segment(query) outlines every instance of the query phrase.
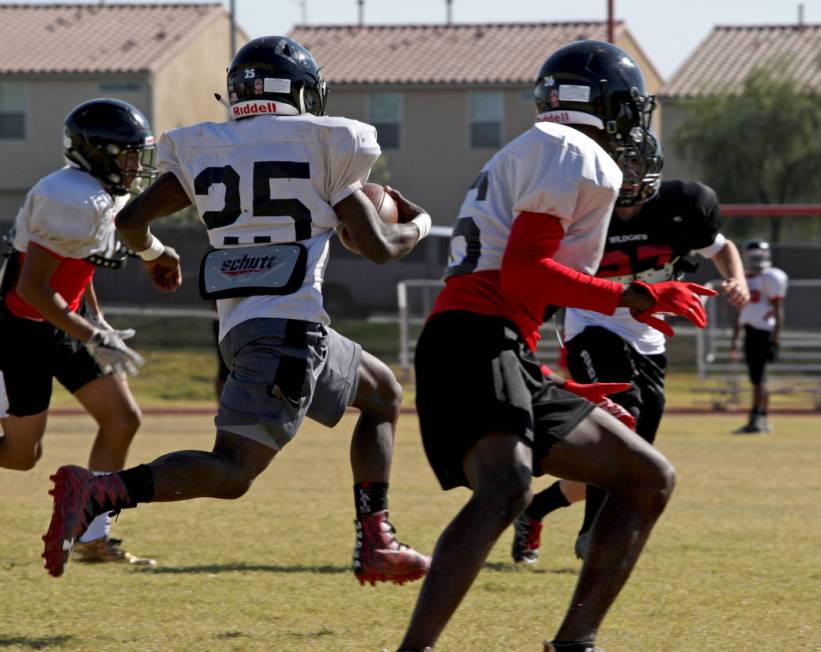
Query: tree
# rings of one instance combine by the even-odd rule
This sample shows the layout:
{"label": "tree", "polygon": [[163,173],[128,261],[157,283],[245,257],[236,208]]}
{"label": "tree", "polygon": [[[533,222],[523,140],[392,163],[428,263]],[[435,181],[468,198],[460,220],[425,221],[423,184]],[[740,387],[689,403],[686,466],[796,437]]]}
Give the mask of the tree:
{"label": "tree", "polygon": [[[704,181],[714,188],[723,202],[738,203],[784,203],[821,201],[821,96],[778,73],[779,64],[775,63],[756,69],[745,80],[740,94],[714,95],[693,101],[690,113],[674,135],[673,143],[686,159],[700,167]],[[773,241],[779,241],[782,220],[770,219],[770,236]]]}

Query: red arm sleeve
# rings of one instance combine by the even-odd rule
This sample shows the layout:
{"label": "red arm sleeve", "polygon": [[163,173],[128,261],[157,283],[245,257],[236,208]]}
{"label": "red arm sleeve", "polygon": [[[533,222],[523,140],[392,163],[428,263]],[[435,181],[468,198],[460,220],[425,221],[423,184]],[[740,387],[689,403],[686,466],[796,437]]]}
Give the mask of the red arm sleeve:
{"label": "red arm sleeve", "polygon": [[559,248],[564,232],[559,219],[546,214],[523,212],[514,221],[502,261],[501,284],[504,291],[517,297],[527,305],[544,307],[549,305],[582,308],[610,315],[617,309],[624,287],[618,283],[579,272],[557,262],[551,258]]}

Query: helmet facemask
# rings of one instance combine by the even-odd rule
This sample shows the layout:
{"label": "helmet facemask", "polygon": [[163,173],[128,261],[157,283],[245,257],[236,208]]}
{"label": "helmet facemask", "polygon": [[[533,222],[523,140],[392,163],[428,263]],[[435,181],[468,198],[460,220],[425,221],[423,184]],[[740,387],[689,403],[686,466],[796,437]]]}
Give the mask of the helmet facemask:
{"label": "helmet facemask", "polygon": [[[654,197],[660,188],[663,159],[660,145],[650,129],[653,111],[657,108],[654,95],[642,96],[637,88],[631,86],[629,98],[622,98],[618,105],[618,114],[613,118],[606,116],[605,129],[607,136],[607,150],[622,171],[623,180],[616,206],[632,206],[642,204]],[[603,79],[603,95],[607,98],[606,83]],[[605,103],[606,111],[610,110],[609,103]]]}

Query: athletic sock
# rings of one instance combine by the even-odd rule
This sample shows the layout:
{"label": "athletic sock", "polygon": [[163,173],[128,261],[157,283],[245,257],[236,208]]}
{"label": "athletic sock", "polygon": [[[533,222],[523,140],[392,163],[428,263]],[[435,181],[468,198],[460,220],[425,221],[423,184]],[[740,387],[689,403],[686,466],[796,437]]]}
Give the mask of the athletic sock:
{"label": "athletic sock", "polygon": [[525,512],[530,518],[540,521],[548,514],[560,508],[566,507],[570,504],[562,492],[559,481],[555,481],[551,486],[535,495]]}
{"label": "athletic sock", "polygon": [[387,510],[387,502],[388,483],[376,482],[369,482],[365,483],[359,483],[354,485],[355,504],[357,518],[369,514]]}
{"label": "athletic sock", "polygon": [[107,537],[110,529],[111,518],[109,511],[96,516],[89,525],[84,533],[80,536],[79,541],[81,543],[88,543],[88,542]]}
{"label": "athletic sock", "polygon": [[125,486],[129,497],[129,504],[123,507],[134,507],[139,503],[152,502],[154,495],[154,488],[153,473],[148,465],[143,464],[117,473]]}

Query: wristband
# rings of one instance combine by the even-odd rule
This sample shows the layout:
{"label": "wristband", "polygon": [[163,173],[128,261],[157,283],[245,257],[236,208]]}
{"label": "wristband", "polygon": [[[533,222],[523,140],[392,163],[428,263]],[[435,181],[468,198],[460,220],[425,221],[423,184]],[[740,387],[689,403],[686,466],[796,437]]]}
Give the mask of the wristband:
{"label": "wristband", "polygon": [[156,260],[163,254],[165,247],[161,241],[152,234],[151,237],[151,243],[147,248],[141,251],[135,252],[143,261],[148,262]]}
{"label": "wristband", "polygon": [[425,238],[430,232],[432,227],[432,220],[429,214],[423,212],[416,216],[410,221],[415,224],[416,224],[420,232],[419,241]]}

